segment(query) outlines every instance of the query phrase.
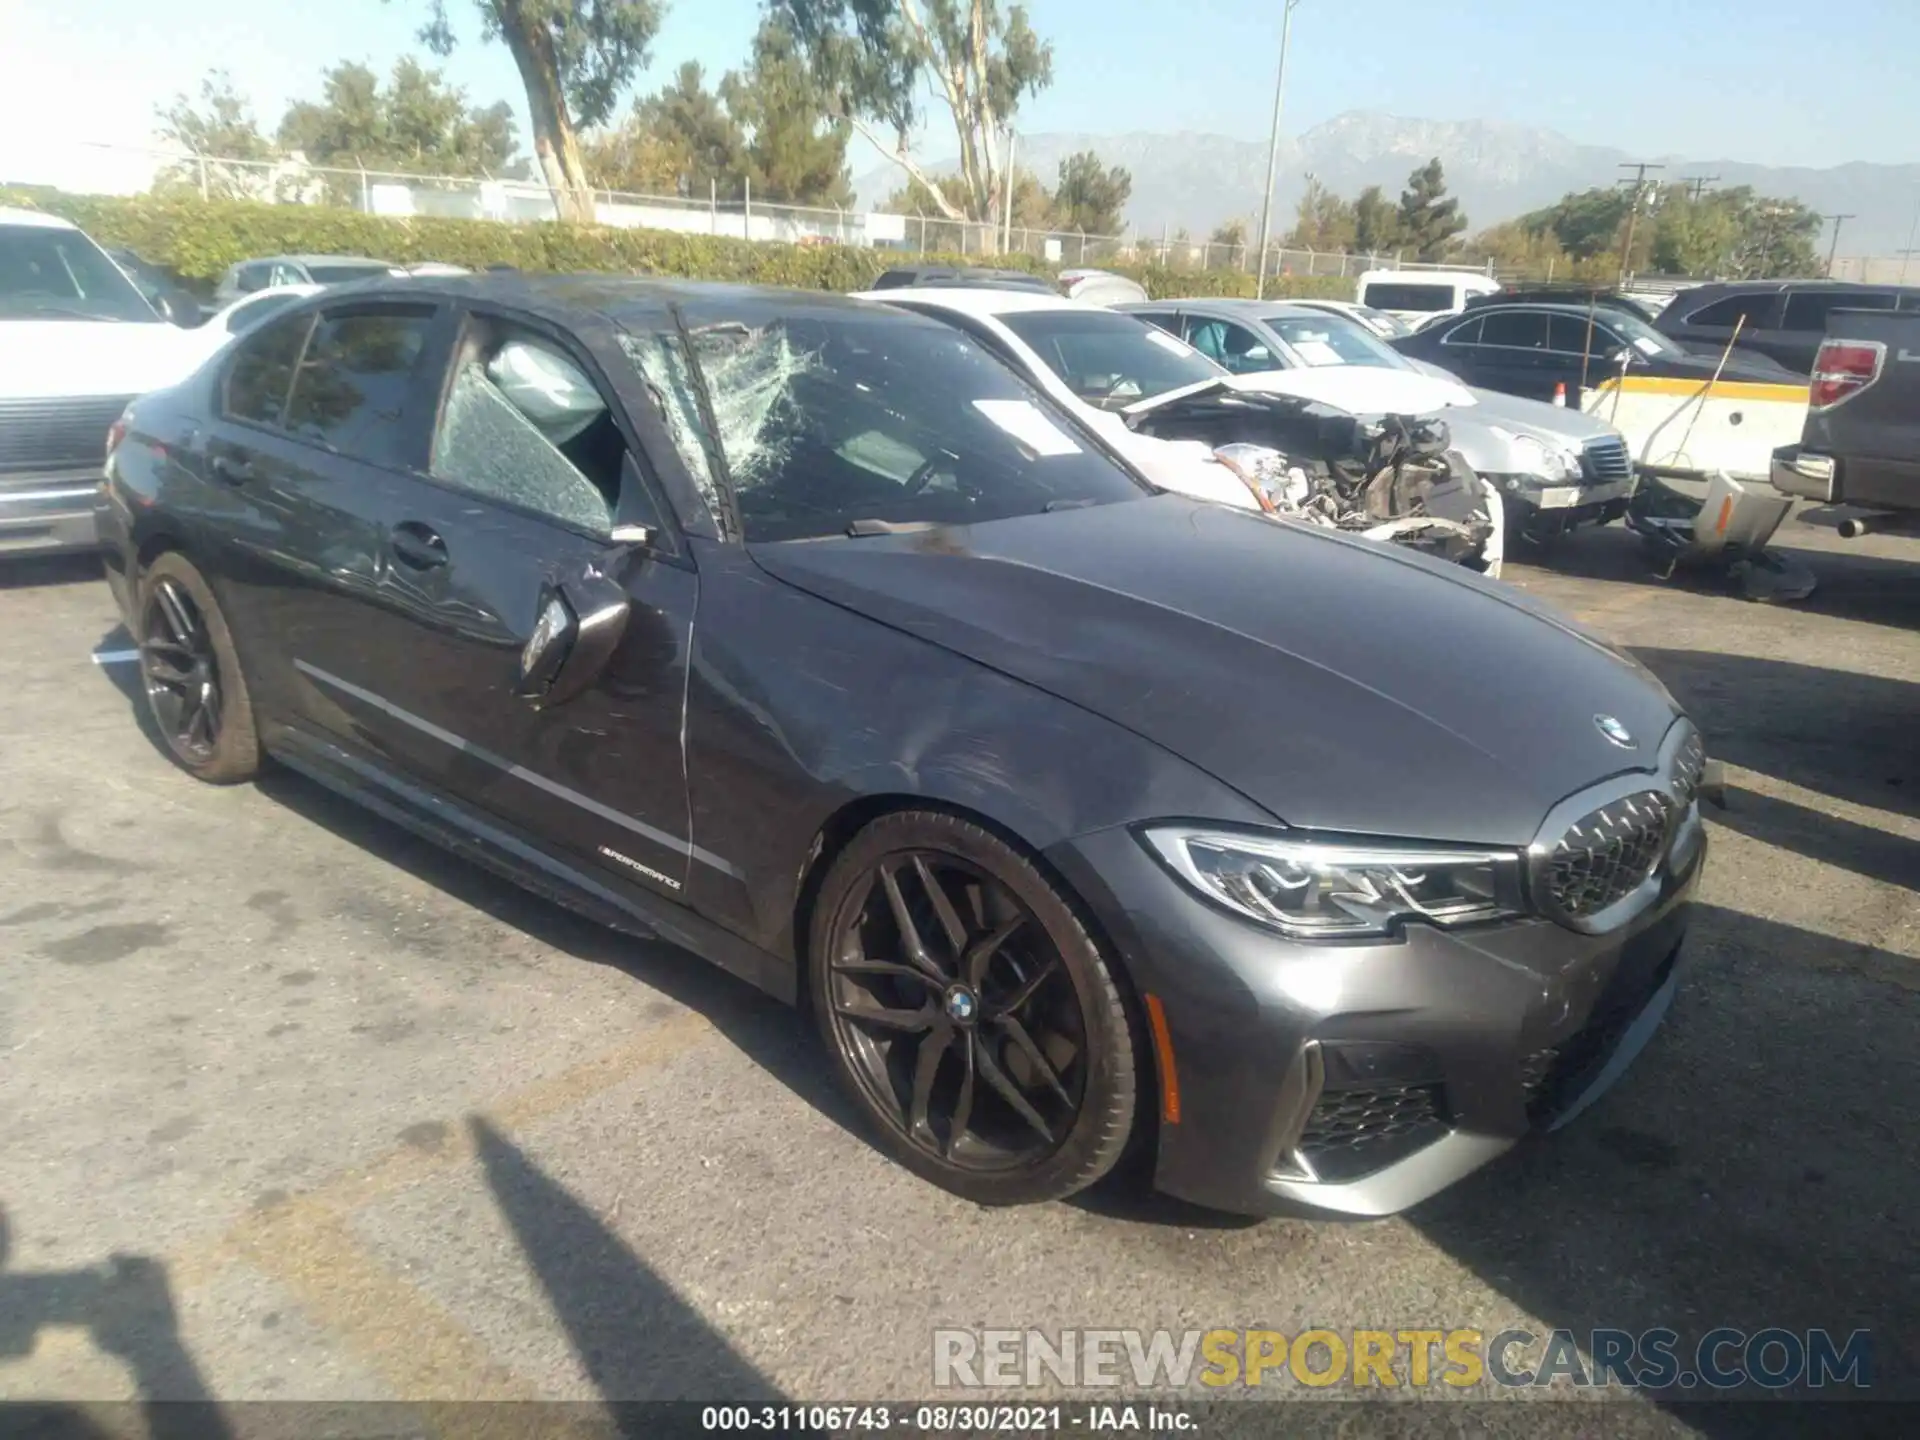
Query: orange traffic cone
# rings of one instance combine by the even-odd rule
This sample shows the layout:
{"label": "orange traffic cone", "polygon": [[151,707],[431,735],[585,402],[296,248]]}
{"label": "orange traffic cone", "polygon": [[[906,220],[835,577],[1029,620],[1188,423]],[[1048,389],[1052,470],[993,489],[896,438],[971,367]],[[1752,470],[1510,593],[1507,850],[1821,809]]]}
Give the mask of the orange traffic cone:
{"label": "orange traffic cone", "polygon": [[1561,408],[1565,408],[1567,404],[1567,387],[1564,381],[1556,383],[1552,404]]}

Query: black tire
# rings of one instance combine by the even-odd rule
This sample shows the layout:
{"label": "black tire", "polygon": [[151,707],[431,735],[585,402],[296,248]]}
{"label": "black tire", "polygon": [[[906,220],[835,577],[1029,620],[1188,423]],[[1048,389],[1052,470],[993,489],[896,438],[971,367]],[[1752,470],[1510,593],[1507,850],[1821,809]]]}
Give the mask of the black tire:
{"label": "black tire", "polygon": [[224,615],[202,573],[182,554],[166,551],[140,574],[135,612],[143,690],[156,727],[173,761],[195,777],[212,784],[234,784],[252,779],[261,767],[261,753],[246,679]]}
{"label": "black tire", "polygon": [[1120,1160],[1134,1126],[1139,1068],[1127,1012],[1112,972],[1072,905],[1027,857],[978,825],[944,813],[909,811],[882,816],[857,834],[830,864],[811,913],[808,986],[814,1012],[841,1083],[899,1161],[925,1179],[979,1204],[1014,1205],[1061,1199],[1092,1185]]}

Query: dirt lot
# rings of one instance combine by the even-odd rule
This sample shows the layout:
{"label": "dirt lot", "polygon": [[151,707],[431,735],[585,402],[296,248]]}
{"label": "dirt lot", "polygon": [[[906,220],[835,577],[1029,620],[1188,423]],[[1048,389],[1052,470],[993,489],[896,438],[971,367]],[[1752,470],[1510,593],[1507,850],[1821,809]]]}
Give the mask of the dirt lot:
{"label": "dirt lot", "polygon": [[[1373,1224],[1245,1223],[1154,1201],[1124,1184],[1038,1211],[983,1212],[919,1183],[871,1149],[826,1081],[822,1058],[789,1013],[681,952],[629,944],[513,891],[288,775],[232,791],[196,786],[168,763],[136,724],[130,667],[91,658],[127,645],[87,565],[14,567],[0,596],[0,1193],[12,1238],[0,1277],[0,1396],[293,1398],[913,1398],[929,1393],[934,1326],[1383,1328],[1872,1329],[1878,1388],[1920,1395],[1920,1031],[1920,562],[1912,545],[1876,538],[1850,545],[1803,523],[1783,531],[1823,578],[1811,603],[1778,609],[1650,579],[1623,531],[1588,534],[1511,577],[1633,648],[1695,712],[1734,783],[1692,935],[1688,978],[1667,1028],[1622,1085],[1574,1125],[1400,1219]],[[1623,1398],[1615,1420],[1678,1428],[1682,1418]]]}

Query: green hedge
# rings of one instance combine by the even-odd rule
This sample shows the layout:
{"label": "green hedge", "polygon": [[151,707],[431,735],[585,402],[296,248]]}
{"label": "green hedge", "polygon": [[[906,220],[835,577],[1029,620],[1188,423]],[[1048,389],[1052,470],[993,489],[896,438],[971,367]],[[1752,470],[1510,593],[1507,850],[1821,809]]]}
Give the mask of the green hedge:
{"label": "green hedge", "polygon": [[[473,268],[507,264],[531,272],[611,272],[744,282],[843,292],[867,288],[886,268],[921,258],[898,251],[836,245],[786,245],[646,229],[371,215],[326,207],[174,198],[77,196],[43,192],[0,193],[0,204],[23,204],[68,218],[105,246],[122,247],[178,276],[187,288],[205,295],[230,266],[247,258],[297,253],[369,255],[401,263],[436,261]],[[1136,280],[1154,297],[1253,295],[1253,277],[1237,271],[1115,264],[1105,267]],[[1352,283],[1327,277],[1281,277],[1268,281],[1270,295],[1350,296]],[[1056,268],[1017,254],[984,261],[1052,276]],[[975,257],[925,257],[956,263],[982,263]]]}

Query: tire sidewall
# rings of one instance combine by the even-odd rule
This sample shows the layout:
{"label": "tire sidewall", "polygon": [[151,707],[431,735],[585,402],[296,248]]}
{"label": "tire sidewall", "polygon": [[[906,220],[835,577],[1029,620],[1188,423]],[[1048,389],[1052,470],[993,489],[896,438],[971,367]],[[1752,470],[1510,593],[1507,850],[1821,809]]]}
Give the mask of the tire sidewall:
{"label": "tire sidewall", "polygon": [[[883,816],[858,833],[832,862],[813,907],[808,940],[808,996],[840,1083],[866,1115],[890,1154],[921,1177],[980,1204],[1009,1205],[1063,1198],[1093,1183],[1115,1165],[1133,1128],[1137,1077],[1132,1030],[1110,968],[1074,907],[1028,857],[979,826],[944,812],[908,811]],[[1009,1172],[981,1173],[953,1166],[913,1144],[875,1104],[841,1048],[832,1013],[830,959],[833,937],[859,880],[887,855],[911,850],[948,852],[1005,884],[1038,920],[1065,966],[1081,1010],[1089,1052],[1082,1104],[1070,1135],[1041,1162]]]}
{"label": "tire sidewall", "polygon": [[[147,616],[155,586],[162,580],[172,581],[188,594],[199,611],[213,650],[221,693],[220,732],[211,755],[202,760],[180,754],[164,733],[160,737],[168,757],[190,774],[208,783],[231,784],[251,779],[260,767],[260,749],[246,676],[223,611],[208,582],[196,566],[178,551],[167,551],[155,558],[141,573],[134,618],[142,633],[135,635],[136,643],[144,643]],[[141,674],[141,701],[158,726],[158,717],[153,711],[143,663]]]}

